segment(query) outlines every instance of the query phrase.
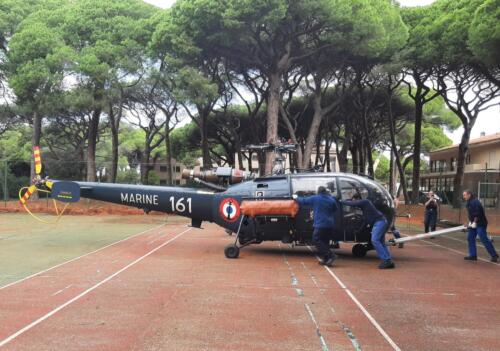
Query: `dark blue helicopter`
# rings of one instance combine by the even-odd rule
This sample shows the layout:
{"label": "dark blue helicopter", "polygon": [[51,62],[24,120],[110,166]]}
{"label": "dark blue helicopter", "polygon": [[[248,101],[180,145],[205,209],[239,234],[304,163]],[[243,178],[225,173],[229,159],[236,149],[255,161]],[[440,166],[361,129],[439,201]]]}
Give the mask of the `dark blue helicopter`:
{"label": "dark blue helicopter", "polygon": [[[191,226],[200,228],[203,221],[214,222],[230,232],[237,233],[235,243],[227,246],[224,251],[227,258],[238,258],[240,248],[252,244],[258,244],[264,241],[278,241],[299,245],[310,245],[312,236],[312,208],[302,206],[295,216],[268,214],[251,217],[244,214],[241,207],[242,201],[270,201],[292,199],[292,195],[305,196],[315,194],[319,186],[325,186],[333,196],[340,200],[350,199],[355,193],[371,200],[374,204],[386,217],[390,224],[394,220],[395,212],[393,200],[389,193],[381,184],[367,177],[346,173],[313,173],[279,174],[247,180],[248,174],[237,170],[223,169],[219,172],[195,174],[191,171],[186,173],[209,189],[193,188],[63,181],[51,180],[40,176],[41,167],[38,167],[34,184],[19,193],[21,204],[25,206],[31,194],[37,191],[47,191],[53,199],[66,203],[77,202],[81,197],[141,208],[146,212],[155,211],[177,214],[191,219]],[[341,212],[337,210],[332,240],[338,242],[355,242],[352,252],[355,256],[362,257],[372,248],[370,241],[370,229],[365,223],[360,209],[342,205]],[[229,183],[227,188],[211,184],[202,180],[204,174],[205,179],[217,177],[224,179]],[[41,166],[40,152],[35,151],[37,160]]]}

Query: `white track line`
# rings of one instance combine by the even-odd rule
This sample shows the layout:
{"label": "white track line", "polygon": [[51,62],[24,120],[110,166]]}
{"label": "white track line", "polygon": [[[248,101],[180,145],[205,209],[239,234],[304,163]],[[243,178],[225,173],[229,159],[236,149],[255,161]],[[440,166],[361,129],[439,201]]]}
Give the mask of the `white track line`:
{"label": "white track line", "polygon": [[[436,243],[425,240],[422,240],[422,241],[447,250],[450,251],[463,255],[468,256],[468,254],[464,252],[447,247],[443,245],[437,244]],[[500,265],[500,263],[496,263],[480,257],[477,257],[477,259],[491,264],[498,265],[496,266]]]}
{"label": "white track line", "polygon": [[402,351],[399,347],[389,336],[385,331],[372,316],[364,307],[354,295],[343,283],[329,267],[325,266],[324,267],[337,282],[341,287],[354,302],[363,313],[384,338],[392,347],[396,351]]}
{"label": "white track line", "polygon": [[[399,347],[390,337],[375,319],[364,307],[350,290],[346,286],[334,272],[327,266],[323,266],[329,273],[337,282],[363,313],[372,324],[392,347],[396,351],[402,351]],[[313,249],[309,246],[308,246],[309,250]],[[319,260],[319,257],[316,258]]]}
{"label": "white track line", "polygon": [[126,266],[106,278],[65,303],[54,309],[48,313],[6,338],[0,342],[0,347],[5,345],[20,335],[24,333],[52,316],[61,310],[99,287],[112,279],[129,268],[133,266],[144,259],[152,254],[175,240],[185,233],[193,228],[188,228],[171,239],[153,249],[146,254],[140,257]]}
{"label": "white track line", "polygon": [[[430,244],[434,246],[439,247],[452,252],[463,255],[468,256],[468,253],[454,249],[448,247],[443,245],[437,244],[431,241],[425,240],[420,240],[423,242]],[[477,259],[485,262],[499,266],[500,264],[500,263],[491,262],[490,260],[485,259],[478,256]],[[448,239],[451,239],[463,242],[459,239],[443,236],[444,237]],[[408,236],[410,235],[402,234],[404,236]],[[484,246],[479,244],[480,247],[481,245],[484,249]]]}
{"label": "white track line", "polygon": [[8,284],[4,286],[0,287],[0,291],[1,290],[19,283],[32,278],[36,276],[47,272],[51,270],[72,262],[87,256],[98,252],[112,246],[133,238],[148,232],[152,230],[158,229],[167,224],[163,224],[146,230],[128,237],[100,248],[93,251],[74,258],[44,270],[31,275],[21,279]]}

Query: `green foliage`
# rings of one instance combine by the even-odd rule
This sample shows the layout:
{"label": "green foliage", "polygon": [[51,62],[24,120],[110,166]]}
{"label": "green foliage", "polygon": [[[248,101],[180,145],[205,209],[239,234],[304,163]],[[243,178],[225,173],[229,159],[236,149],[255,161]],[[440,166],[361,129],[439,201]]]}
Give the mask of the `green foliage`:
{"label": "green foliage", "polygon": [[150,170],[148,174],[148,185],[160,185],[160,177],[154,170]]}
{"label": "green foliage", "polygon": [[175,159],[188,167],[193,167],[199,165],[197,160],[201,155],[201,151],[199,145],[199,130],[193,122],[184,126],[175,129],[171,135],[171,141],[172,153]]}
{"label": "green foliage", "polygon": [[[389,180],[390,164],[390,160],[386,157],[382,155],[379,160],[379,162],[376,170],[375,171],[375,179],[379,180],[380,182],[387,183]],[[374,152],[373,157],[375,159],[379,156],[375,153]]]}
{"label": "green foliage", "polygon": [[488,66],[500,67],[500,4],[499,0],[487,0],[480,5],[474,14],[473,20],[469,28],[469,46],[476,58],[478,59]]}

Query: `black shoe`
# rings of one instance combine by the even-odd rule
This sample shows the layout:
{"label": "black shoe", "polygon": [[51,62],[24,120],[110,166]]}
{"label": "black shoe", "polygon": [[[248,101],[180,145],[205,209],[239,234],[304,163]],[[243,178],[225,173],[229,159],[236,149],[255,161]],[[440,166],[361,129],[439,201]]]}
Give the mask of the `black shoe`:
{"label": "black shoe", "polygon": [[467,256],[463,258],[465,259],[463,260],[476,261],[477,261],[477,257],[475,256]]}
{"label": "black shoe", "polygon": [[489,260],[492,262],[496,262],[494,263],[498,262],[498,256],[494,256]]}
{"label": "black shoe", "polygon": [[378,267],[380,269],[390,269],[395,268],[395,265],[392,260],[388,259],[390,260],[386,260],[382,261]]}

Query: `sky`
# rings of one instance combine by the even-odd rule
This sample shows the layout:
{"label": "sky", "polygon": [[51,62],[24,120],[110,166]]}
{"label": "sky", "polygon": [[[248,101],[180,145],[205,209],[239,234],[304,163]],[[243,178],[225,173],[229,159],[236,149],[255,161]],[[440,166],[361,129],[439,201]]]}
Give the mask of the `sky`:
{"label": "sky", "polygon": [[[487,135],[496,133],[500,133],[500,100],[496,105],[483,112],[481,112],[473,129],[471,135],[471,139],[478,138],[483,131]],[[435,1],[433,0],[399,0],[399,3],[403,6],[425,6]],[[162,8],[169,8],[176,0],[143,0],[146,2]],[[446,133],[452,140],[454,144],[459,144],[463,131],[462,127],[452,133]]]}

